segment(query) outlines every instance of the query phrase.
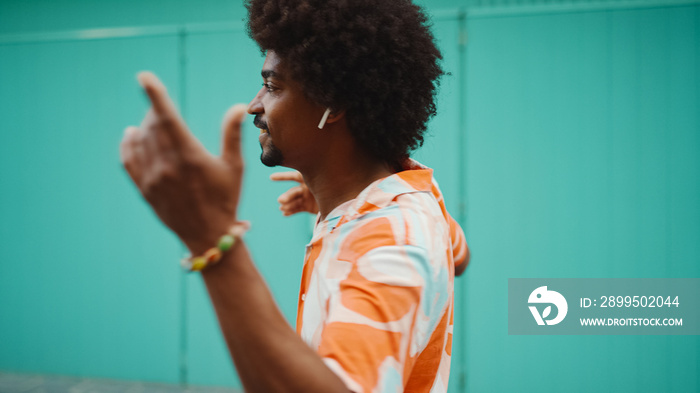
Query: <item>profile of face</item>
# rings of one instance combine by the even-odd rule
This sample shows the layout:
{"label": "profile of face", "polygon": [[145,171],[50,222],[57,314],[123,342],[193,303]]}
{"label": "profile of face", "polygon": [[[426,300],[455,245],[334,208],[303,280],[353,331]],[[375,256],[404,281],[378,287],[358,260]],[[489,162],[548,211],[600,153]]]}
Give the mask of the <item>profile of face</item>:
{"label": "profile of face", "polygon": [[261,130],[260,140],[261,148],[262,149],[260,159],[263,164],[269,167],[273,167],[278,166],[283,164],[284,160],[283,154],[279,148],[277,148],[268,136],[268,132]]}
{"label": "profile of face", "polygon": [[318,141],[319,134],[318,123],[326,109],[311,101],[306,97],[302,86],[291,78],[282,61],[274,51],[268,51],[261,72],[263,83],[262,87],[250,103],[248,107],[248,113],[255,115],[254,123],[260,130],[259,141],[262,149],[261,160],[264,165],[271,167],[280,165],[298,169],[315,156],[320,148]]}

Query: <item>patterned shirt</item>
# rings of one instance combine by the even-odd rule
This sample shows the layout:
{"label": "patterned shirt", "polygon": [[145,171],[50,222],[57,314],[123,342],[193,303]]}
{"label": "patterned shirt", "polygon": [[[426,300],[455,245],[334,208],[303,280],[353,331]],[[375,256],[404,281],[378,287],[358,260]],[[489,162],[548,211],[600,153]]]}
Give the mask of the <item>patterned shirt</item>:
{"label": "patterned shirt", "polygon": [[442,196],[429,168],[409,159],[403,171],[373,182],[354,199],[337,207],[322,221],[317,222],[311,242],[307,245],[297,315],[297,331],[303,340],[319,353],[325,363],[355,392],[446,392],[450,366],[453,323],[454,264],[466,263],[467,247],[462,229],[447,213]]}

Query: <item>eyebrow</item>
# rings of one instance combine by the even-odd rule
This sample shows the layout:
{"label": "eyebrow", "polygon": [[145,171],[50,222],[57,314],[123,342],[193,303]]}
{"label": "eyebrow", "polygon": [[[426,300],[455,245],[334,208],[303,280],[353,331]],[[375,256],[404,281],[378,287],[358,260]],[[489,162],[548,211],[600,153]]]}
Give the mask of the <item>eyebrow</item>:
{"label": "eyebrow", "polygon": [[262,70],[261,72],[261,76],[265,79],[267,79],[271,77],[274,77],[279,78],[280,76],[275,71],[271,70]]}

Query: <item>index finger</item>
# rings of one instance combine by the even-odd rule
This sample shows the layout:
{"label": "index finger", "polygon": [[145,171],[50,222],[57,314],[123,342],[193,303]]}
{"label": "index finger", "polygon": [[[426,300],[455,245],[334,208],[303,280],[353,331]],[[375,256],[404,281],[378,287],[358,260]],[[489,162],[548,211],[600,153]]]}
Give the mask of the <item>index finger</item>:
{"label": "index finger", "polygon": [[274,181],[295,181],[300,183],[304,183],[303,177],[300,172],[296,171],[290,171],[288,172],[277,172],[270,175],[270,179]]}
{"label": "index finger", "polygon": [[153,107],[155,113],[159,115],[170,116],[177,116],[177,110],[174,104],[168,94],[165,85],[158,79],[156,75],[149,71],[144,71],[137,74],[137,79],[149,98]]}
{"label": "index finger", "polygon": [[146,93],[152,105],[152,112],[159,121],[164,127],[158,128],[165,130],[165,134],[173,141],[180,142],[191,139],[186,125],[182,119],[174,103],[168,94],[165,85],[152,73],[148,71],[144,71],[137,74],[137,79]]}

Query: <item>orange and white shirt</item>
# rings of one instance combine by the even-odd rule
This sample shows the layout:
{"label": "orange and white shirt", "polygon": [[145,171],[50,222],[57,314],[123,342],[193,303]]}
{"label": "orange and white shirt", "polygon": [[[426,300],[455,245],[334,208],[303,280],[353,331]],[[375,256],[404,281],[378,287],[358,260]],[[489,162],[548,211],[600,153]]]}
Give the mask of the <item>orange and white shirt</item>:
{"label": "orange and white shirt", "polygon": [[311,242],[307,245],[297,315],[297,331],[303,340],[319,353],[325,363],[355,392],[446,392],[449,376],[453,325],[454,264],[466,263],[467,246],[462,229],[449,215],[431,170],[409,159],[403,171],[373,182],[354,199],[339,206],[330,213],[324,221],[317,222]]}

